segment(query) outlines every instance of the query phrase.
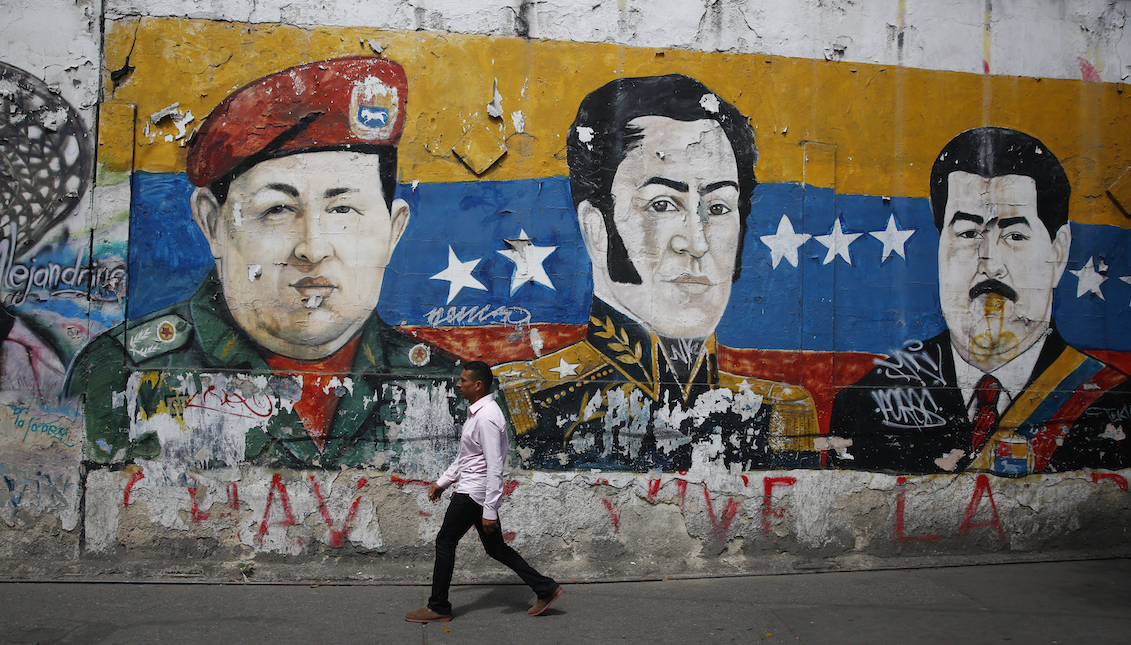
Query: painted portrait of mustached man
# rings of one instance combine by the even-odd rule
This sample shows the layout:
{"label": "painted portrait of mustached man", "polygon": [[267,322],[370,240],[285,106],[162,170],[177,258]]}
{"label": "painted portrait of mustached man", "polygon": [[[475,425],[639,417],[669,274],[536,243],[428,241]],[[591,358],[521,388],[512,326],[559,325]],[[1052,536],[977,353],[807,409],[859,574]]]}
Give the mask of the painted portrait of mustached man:
{"label": "painted portrait of mustached man", "polygon": [[980,127],[958,134],[937,156],[931,173],[930,200],[938,232],[939,295],[947,330],[932,339],[907,345],[835,398],[830,433],[840,441],[835,460],[841,467],[918,474],[972,470],[1011,476],[1092,468],[1123,468],[1131,464],[1131,451],[1124,431],[1131,403],[1128,375],[1066,344],[1054,324],[1054,292],[1066,269],[1071,241],[1068,178],[1056,156],[1037,138],[1008,128]]}

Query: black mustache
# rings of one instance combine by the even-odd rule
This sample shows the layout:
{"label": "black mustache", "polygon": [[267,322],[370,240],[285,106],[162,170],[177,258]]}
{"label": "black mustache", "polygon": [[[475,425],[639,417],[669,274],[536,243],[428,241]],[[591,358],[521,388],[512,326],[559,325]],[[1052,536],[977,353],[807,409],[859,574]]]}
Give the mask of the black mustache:
{"label": "black mustache", "polygon": [[1015,290],[1009,286],[997,280],[991,279],[979,283],[972,288],[969,293],[970,299],[972,300],[983,294],[997,294],[1011,301],[1016,301],[1018,296]]}

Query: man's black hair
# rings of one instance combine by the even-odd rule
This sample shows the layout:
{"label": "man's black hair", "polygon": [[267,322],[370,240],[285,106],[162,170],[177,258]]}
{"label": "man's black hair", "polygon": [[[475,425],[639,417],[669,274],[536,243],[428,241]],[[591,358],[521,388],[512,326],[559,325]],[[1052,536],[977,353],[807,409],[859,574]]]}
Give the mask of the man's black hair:
{"label": "man's black hair", "polygon": [[630,125],[631,120],[644,116],[659,116],[687,122],[709,119],[718,123],[732,146],[737,162],[740,226],[733,280],[737,280],[740,274],[743,245],[754,189],[757,184],[754,168],[758,155],[753,129],[736,107],[718,97],[698,80],[679,74],[617,79],[590,93],[581,103],[575,120],[568,132],[566,147],[572,196],[575,208],[586,200],[601,212],[608,236],[607,257],[610,277],[614,282],[640,284],[641,278],[632,263],[614,221],[613,199],[611,189],[615,173],[629,151],[639,145],[643,135],[641,129]]}
{"label": "man's black hair", "polygon": [[349,151],[377,155],[379,176],[385,203],[391,214],[396,187],[397,171],[397,147],[387,145],[354,145],[344,145],[324,148],[287,151],[281,154],[270,150],[270,146],[262,152],[247,159],[231,171],[210,184],[208,188],[221,206],[226,202],[231,183],[254,166],[266,160],[304,153],[332,151]]}
{"label": "man's black hair", "polygon": [[948,193],[948,181],[951,173],[960,171],[977,175],[987,179],[1008,175],[1030,176],[1035,182],[1037,194],[1037,215],[1053,239],[1069,218],[1069,201],[1071,189],[1066,173],[1055,155],[1039,140],[1025,133],[1003,127],[980,127],[965,131],[953,138],[942,150],[933,165],[930,180],[930,201],[937,229],[943,229]]}
{"label": "man's black hair", "polygon": [[489,366],[484,361],[473,361],[463,365],[463,370],[470,372],[474,380],[483,382],[485,386],[485,392],[490,392],[492,388],[494,379],[493,374]]}

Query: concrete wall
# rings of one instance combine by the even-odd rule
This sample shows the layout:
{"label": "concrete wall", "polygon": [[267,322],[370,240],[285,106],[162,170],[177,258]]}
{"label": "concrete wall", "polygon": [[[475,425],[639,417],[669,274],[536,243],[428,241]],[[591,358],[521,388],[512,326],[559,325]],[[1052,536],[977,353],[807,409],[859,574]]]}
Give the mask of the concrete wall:
{"label": "concrete wall", "polygon": [[[846,568],[1127,554],[1131,343],[1130,105],[1124,91],[1131,55],[1122,33],[1128,7],[1118,2],[935,3],[899,1],[773,3],[689,0],[653,2],[94,2],[0,0],[9,25],[0,32],[3,346],[0,356],[0,466],[8,492],[0,532],[0,569],[7,577],[206,577],[222,579],[426,579],[444,504],[428,503],[427,488],[454,456],[465,408],[452,383],[466,360],[492,364],[512,427],[501,516],[507,540],[556,577],[590,579]],[[684,74],[702,85],[646,86],[639,97],[584,98],[616,79]],[[383,194],[373,143],[389,144],[399,133],[395,195]],[[468,539],[460,555],[466,578],[503,577]],[[630,121],[640,138],[602,162],[616,119]],[[587,158],[614,198],[579,191]],[[977,385],[988,372],[1006,389]]]}

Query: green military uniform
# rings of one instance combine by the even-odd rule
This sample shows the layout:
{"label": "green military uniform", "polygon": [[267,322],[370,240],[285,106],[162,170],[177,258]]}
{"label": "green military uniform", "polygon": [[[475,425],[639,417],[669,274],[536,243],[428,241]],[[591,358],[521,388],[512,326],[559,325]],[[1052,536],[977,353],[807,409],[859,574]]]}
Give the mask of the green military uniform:
{"label": "green military uniform", "polygon": [[743,469],[814,465],[820,454],[813,449],[813,437],[819,434],[814,402],[805,388],[719,372],[714,336],[708,337],[689,364],[686,378],[678,378],[661,340],[642,325],[599,299],[594,299],[585,340],[529,362],[508,363],[493,368],[504,394],[520,448],[530,467],[553,469],[590,467],[644,471],[655,469],[673,471],[689,469],[694,448],[699,446],[726,465],[737,464]]}
{"label": "green military uniform", "polygon": [[[225,394],[225,400],[204,401],[205,405],[223,404],[224,409],[258,414],[253,398],[271,404],[262,427],[254,427],[245,435],[245,460],[297,468],[368,464],[396,467],[396,452],[422,447],[405,445],[415,439],[450,442],[456,439],[461,405],[453,384],[459,373],[456,359],[406,336],[372,315],[362,328],[350,372],[352,390],[339,386],[339,403],[322,447],[308,435],[292,406],[274,404],[289,392],[293,400],[297,387],[294,379],[275,377],[253,341],[236,325],[225,303],[219,281],[213,271],[191,299],[100,334],[77,358],[71,369],[65,389],[68,396],[85,396],[86,458],[101,463],[117,463],[160,456],[161,446],[156,434],[145,431],[145,421],[158,414],[169,414],[183,425],[186,391],[195,393],[198,404],[212,374],[267,376],[267,387],[255,395]],[[406,387],[426,391],[434,408],[438,397],[447,398],[448,419],[430,418],[423,437],[395,431],[406,416]],[[136,405],[131,405],[130,376],[136,373]],[[188,433],[202,430],[185,427]]]}

